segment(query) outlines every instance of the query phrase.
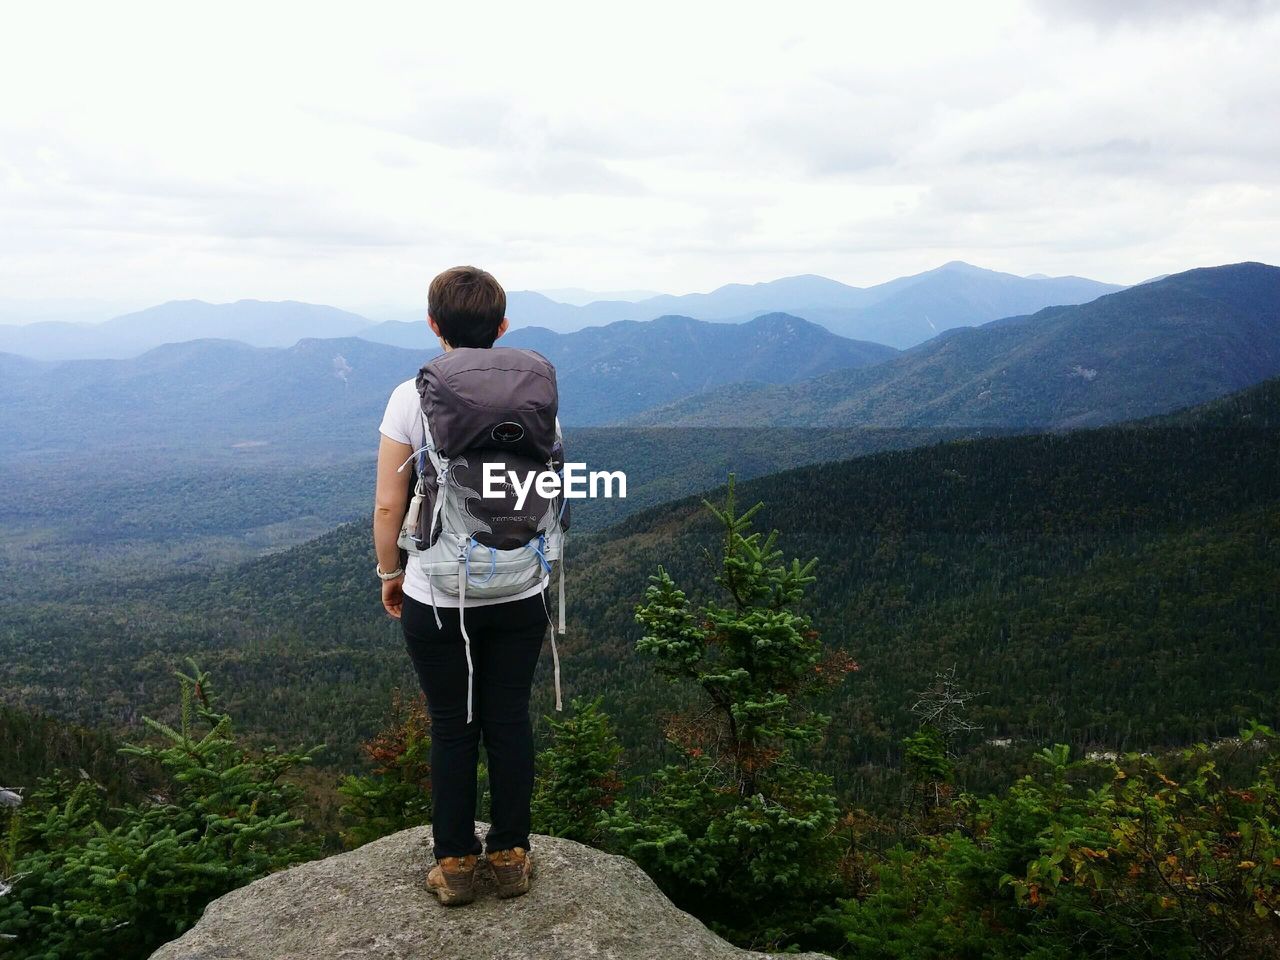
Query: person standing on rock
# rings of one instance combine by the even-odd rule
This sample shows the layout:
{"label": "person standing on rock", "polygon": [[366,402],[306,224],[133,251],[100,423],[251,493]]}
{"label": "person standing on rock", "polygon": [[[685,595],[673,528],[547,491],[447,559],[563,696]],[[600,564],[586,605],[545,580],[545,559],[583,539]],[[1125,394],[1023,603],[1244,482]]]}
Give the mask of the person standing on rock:
{"label": "person standing on rock", "polygon": [[[428,291],[428,322],[443,351],[392,392],[381,424],[373,528],[383,607],[401,622],[405,642],[427,701],[431,720],[431,780],[435,863],[425,884],[446,906],[472,902],[477,868],[492,869],[499,897],[517,896],[528,891],[534,866],[529,841],[535,756],[529,710],[531,684],[551,616],[547,597],[551,568],[560,559],[568,516],[561,493],[549,497],[529,482],[517,496],[520,477],[563,470],[563,449],[557,416],[558,398],[554,367],[533,351],[493,347],[508,328],[505,291],[490,273],[473,267],[454,267],[436,276]],[[479,743],[485,745],[491,797],[491,827],[482,846],[475,831]],[[561,707],[559,661],[553,632],[557,710]],[[563,633],[563,574],[558,595]]]}

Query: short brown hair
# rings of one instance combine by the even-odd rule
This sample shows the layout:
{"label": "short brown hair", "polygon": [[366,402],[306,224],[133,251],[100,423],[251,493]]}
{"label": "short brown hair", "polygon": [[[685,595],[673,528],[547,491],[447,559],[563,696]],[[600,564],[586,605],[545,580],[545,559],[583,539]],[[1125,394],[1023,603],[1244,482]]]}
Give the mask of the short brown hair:
{"label": "short brown hair", "polygon": [[439,329],[440,335],[451,347],[491,347],[497,337],[498,329],[506,313],[506,293],[496,279],[487,271],[471,266],[457,266],[444,271],[435,277],[430,285],[428,297],[428,313]]}

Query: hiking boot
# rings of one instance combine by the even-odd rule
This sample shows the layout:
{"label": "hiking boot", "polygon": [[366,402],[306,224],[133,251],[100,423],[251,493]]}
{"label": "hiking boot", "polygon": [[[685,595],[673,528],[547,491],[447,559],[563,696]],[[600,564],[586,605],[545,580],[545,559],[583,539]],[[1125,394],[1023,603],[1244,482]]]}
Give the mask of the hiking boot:
{"label": "hiking boot", "polygon": [[533,868],[532,852],[520,847],[506,850],[489,852],[487,856],[495,879],[497,896],[504,899],[519,896],[529,892]]}
{"label": "hiking boot", "polygon": [[473,901],[475,894],[475,877],[477,858],[474,854],[463,857],[445,857],[440,859],[427,875],[426,884],[428,890],[435,894],[442,904],[448,906],[457,906],[467,904]]}

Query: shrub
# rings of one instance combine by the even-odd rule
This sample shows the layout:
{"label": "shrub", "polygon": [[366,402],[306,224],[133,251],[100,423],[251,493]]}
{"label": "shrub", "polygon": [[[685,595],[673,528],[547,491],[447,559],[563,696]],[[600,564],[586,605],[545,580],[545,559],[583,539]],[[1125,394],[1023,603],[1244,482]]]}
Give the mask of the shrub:
{"label": "shrub", "polygon": [[[1017,782],[1005,795],[977,801],[963,797],[954,805],[965,821],[963,828],[922,840],[913,850],[900,844],[881,859],[868,893],[846,904],[842,919],[850,955],[862,958],[1024,958],[1056,960],[1088,956],[1169,958],[1263,957],[1280,955],[1280,802],[1275,783],[1280,760],[1268,758],[1248,787],[1234,789],[1223,781],[1212,751],[1200,745],[1170,759],[1131,754],[1110,765],[1112,780],[1092,788],[1100,766],[1089,761],[1070,762],[1068,747],[1060,745],[1038,754],[1040,772]],[[1244,731],[1237,750],[1254,749],[1271,735],[1264,727]],[[1190,767],[1193,775],[1178,782],[1165,773],[1170,766]]]}
{"label": "shrub", "polygon": [[429,823],[431,818],[430,742],[430,721],[422,695],[407,704],[398,690],[393,692],[391,712],[383,728],[361,748],[372,765],[371,774],[345,776],[337,789],[345,799],[339,814],[349,826],[343,833],[344,844],[350,849],[403,829]]}
{"label": "shrub", "polygon": [[610,725],[609,718],[601,709],[602,697],[589,702],[576,699],[571,703],[572,715],[561,721],[547,717],[552,734],[552,744],[538,755],[539,770],[532,805],[533,824],[536,832],[567,838],[598,846],[605,845],[605,815],[612,809],[623,786],[617,772],[622,751]]}
{"label": "shrub", "polygon": [[169,778],[165,792],[115,810],[108,807],[102,787],[89,779],[44,778],[18,811],[6,858],[11,888],[0,900],[0,933],[11,956],[47,960],[115,960],[143,956],[191,927],[209,901],[268,872],[317,855],[318,851],[300,832],[303,822],[294,812],[302,792],[283,778],[293,767],[310,762],[314,751],[282,753],[273,748],[251,753],[235,737],[230,717],[217,711],[209,679],[192,664],[192,675],[180,674],[181,708],[178,728],[148,718],[144,720],[159,742],[126,747],[120,752],[140,762],[158,764]]}

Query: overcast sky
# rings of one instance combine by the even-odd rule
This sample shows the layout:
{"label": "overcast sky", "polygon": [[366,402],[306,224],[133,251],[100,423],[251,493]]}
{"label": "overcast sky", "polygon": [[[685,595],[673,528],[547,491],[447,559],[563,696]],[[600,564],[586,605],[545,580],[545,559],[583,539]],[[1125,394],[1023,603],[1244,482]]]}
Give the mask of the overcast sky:
{"label": "overcast sky", "polygon": [[1280,264],[1280,10],[1275,3],[1148,2],[806,3],[542,3],[434,4],[34,4],[8,9],[0,47],[0,298],[91,299],[139,304],[171,299],[295,298],[369,311],[418,305],[434,272],[460,261],[487,266],[510,288],[652,289],[680,293],[807,272],[865,285],[958,259],[1014,273],[1078,274],[1124,283],[1195,266],[1252,259]]}

